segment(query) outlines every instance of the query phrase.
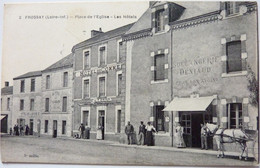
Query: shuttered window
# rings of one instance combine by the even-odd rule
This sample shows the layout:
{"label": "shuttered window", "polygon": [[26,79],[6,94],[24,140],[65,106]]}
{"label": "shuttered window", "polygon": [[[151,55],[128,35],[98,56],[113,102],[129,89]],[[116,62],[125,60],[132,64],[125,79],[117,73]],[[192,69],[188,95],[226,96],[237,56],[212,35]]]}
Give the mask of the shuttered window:
{"label": "shuttered window", "polygon": [[100,77],[99,80],[99,97],[105,96],[105,77]]}
{"label": "shuttered window", "polygon": [[105,47],[100,47],[100,66],[105,65]]}
{"label": "shuttered window", "polygon": [[63,97],[62,110],[62,112],[67,112],[67,97]]}
{"label": "shuttered window", "polygon": [[84,80],[84,97],[82,98],[87,98],[91,95],[89,95],[89,88],[90,90],[89,86],[90,87],[88,78],[87,80]]}
{"label": "shuttered window", "polygon": [[84,68],[86,69],[90,67],[90,56],[89,51],[85,51],[87,52],[84,52]]}
{"label": "shuttered window", "polygon": [[49,112],[49,98],[46,98],[45,101],[45,112]]}
{"label": "shuttered window", "polygon": [[241,41],[235,41],[227,43],[227,52],[226,50],[227,56],[227,72],[231,72],[242,71],[242,67],[241,52]]}
{"label": "shuttered window", "polygon": [[156,11],[155,16],[155,22],[156,30],[157,32],[165,30],[164,29],[164,14],[163,16],[164,12],[164,9],[163,9]]}
{"label": "shuttered window", "polygon": [[50,89],[50,75],[47,75],[46,78],[46,89]]}
{"label": "shuttered window", "polygon": [[30,110],[33,111],[34,109],[34,99],[31,99],[30,102]]}
{"label": "shuttered window", "polygon": [[155,67],[154,76],[155,80],[154,78],[155,81],[161,80],[164,80],[165,78],[165,68],[164,70],[165,62],[165,58],[164,54],[159,54],[161,55],[156,55],[154,59],[155,59],[154,62]]}
{"label": "shuttered window", "polygon": [[31,92],[34,92],[35,90],[35,79],[31,79]]}
{"label": "shuttered window", "polygon": [[20,91],[20,92],[24,92],[25,85],[25,81],[23,80],[21,80]]}
{"label": "shuttered window", "polygon": [[121,95],[122,89],[122,74],[118,74],[118,95]]}
{"label": "shuttered window", "polygon": [[24,100],[22,98],[20,101],[20,111],[24,110]]}
{"label": "shuttered window", "polygon": [[232,15],[239,13],[239,4],[238,6],[237,2],[226,2],[226,14],[227,16]]}

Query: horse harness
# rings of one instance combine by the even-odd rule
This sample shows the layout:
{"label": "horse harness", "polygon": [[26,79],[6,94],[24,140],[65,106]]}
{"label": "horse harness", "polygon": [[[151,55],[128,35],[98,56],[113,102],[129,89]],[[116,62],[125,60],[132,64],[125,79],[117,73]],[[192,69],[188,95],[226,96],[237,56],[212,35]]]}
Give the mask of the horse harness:
{"label": "horse harness", "polygon": [[233,128],[232,133],[233,137],[229,136],[225,134],[224,135],[224,131],[227,129],[225,128],[220,128],[222,129],[220,134],[215,134],[220,136],[220,141],[221,143],[225,143],[223,139],[223,137],[226,137],[231,139],[232,141],[240,143],[245,143],[246,141],[246,139],[244,138],[236,138],[234,132],[235,131]]}

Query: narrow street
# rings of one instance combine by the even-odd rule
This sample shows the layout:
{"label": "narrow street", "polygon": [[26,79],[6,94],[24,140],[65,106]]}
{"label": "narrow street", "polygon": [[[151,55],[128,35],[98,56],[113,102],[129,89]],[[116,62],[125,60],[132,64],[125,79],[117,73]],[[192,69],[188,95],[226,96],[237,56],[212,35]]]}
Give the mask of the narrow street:
{"label": "narrow street", "polygon": [[2,162],[21,162],[26,163],[30,162],[39,163],[60,163],[67,164],[65,163],[86,164],[95,164],[138,165],[183,165],[187,166],[204,165],[219,166],[223,165],[228,166],[252,166],[258,164],[253,161],[240,161],[237,157],[231,158],[232,157],[227,158],[217,159],[217,157],[213,155],[182,152],[178,152],[156,149],[152,149],[148,147],[137,148],[135,147],[129,147],[126,145],[112,145],[113,142],[101,141],[91,141],[71,139],[67,139],[40,137],[25,136],[21,137],[5,137],[1,137],[1,150]]}

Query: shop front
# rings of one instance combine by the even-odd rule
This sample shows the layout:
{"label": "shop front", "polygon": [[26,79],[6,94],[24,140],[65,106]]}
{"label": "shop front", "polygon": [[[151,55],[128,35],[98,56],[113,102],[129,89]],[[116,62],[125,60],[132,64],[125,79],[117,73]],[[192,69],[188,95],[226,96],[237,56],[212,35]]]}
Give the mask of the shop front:
{"label": "shop front", "polygon": [[[179,98],[174,98],[172,101],[163,111],[172,111],[175,117],[172,128],[173,127],[178,123],[183,127],[183,135],[184,141],[187,147],[198,148],[202,147],[201,146],[201,124],[209,123],[213,123],[214,108],[212,104],[212,101],[217,97],[215,96],[211,96],[207,97],[201,97]],[[213,149],[213,141],[212,137],[208,137],[208,147],[209,149]]]}

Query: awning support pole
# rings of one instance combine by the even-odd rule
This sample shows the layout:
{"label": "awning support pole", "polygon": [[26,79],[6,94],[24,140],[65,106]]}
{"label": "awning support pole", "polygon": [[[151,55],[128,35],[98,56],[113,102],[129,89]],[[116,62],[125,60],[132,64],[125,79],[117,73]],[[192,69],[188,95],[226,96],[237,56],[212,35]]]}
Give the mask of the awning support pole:
{"label": "awning support pole", "polygon": [[171,111],[171,121],[172,119],[171,124],[171,132],[172,130],[171,141],[172,141],[171,144],[172,148],[173,146],[173,111]]}

